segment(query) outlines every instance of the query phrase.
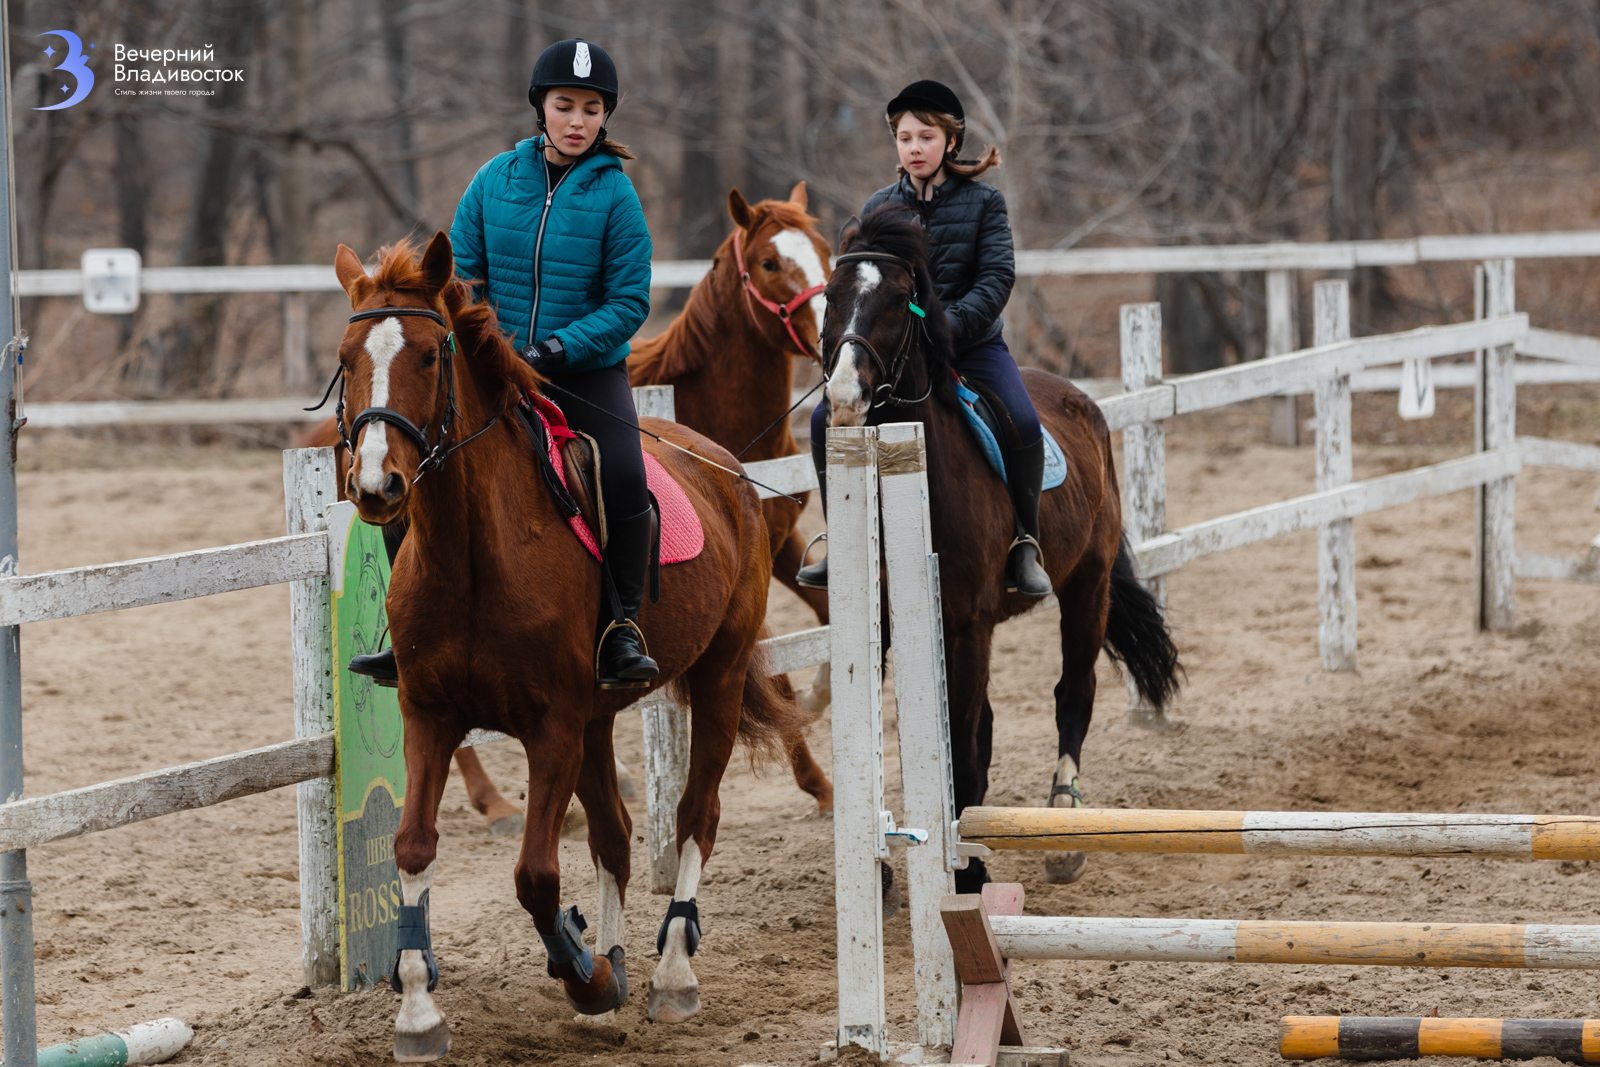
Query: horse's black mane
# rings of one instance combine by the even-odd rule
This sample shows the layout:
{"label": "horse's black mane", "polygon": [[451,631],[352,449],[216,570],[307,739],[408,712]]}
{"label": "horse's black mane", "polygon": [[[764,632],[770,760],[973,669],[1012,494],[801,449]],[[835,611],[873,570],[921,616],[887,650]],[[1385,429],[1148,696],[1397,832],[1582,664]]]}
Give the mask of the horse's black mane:
{"label": "horse's black mane", "polygon": [[953,334],[937,294],[929,269],[928,234],[921,221],[911,209],[902,204],[888,203],[869,213],[854,231],[847,230],[841,243],[840,253],[870,251],[891,254],[911,264],[916,274],[917,302],[927,314],[923,321],[928,343],[921,346],[927,370],[933,383],[935,396],[948,407],[955,408],[958,403],[951,367],[953,356]]}

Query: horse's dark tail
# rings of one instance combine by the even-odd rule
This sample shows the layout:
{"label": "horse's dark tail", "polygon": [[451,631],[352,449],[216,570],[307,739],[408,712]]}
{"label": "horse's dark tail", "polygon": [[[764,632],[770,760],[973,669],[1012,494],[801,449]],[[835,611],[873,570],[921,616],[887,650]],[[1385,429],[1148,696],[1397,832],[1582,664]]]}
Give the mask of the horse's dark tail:
{"label": "horse's dark tail", "polygon": [[773,676],[765,650],[758,644],[751,658],[746,672],[737,738],[747,745],[753,762],[782,757],[786,754],[790,739],[799,738],[808,722],[805,713],[796,703],[793,689],[785,675]]}
{"label": "horse's dark tail", "polygon": [[1157,600],[1137,579],[1129,543],[1124,536],[1112,569],[1109,612],[1106,633],[1106,649],[1113,660],[1123,665],[1134,680],[1141,695],[1157,708],[1164,708],[1177,692],[1181,668],[1177,651]]}

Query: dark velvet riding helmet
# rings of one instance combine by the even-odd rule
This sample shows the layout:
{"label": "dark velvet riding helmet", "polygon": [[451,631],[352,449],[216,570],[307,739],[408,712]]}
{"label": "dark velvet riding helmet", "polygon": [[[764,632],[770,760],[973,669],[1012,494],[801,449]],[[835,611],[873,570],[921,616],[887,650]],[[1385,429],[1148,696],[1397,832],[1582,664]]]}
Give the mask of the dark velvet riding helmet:
{"label": "dark velvet riding helmet", "polygon": [[619,93],[617,69],[609,54],[597,44],[576,38],[555,42],[542,52],[533,68],[528,93],[529,103],[540,110],[539,123],[543,127],[543,109],[539,107],[544,90],[561,87],[585,88],[600,93],[607,113],[615,110]]}
{"label": "dark velvet riding helmet", "polygon": [[[958,97],[949,87],[937,81],[924,79],[912,83],[904,88],[886,107],[886,117],[905,111],[919,111],[949,114],[964,123],[964,110]],[[957,133],[954,139],[952,150],[959,150],[963,134]]]}

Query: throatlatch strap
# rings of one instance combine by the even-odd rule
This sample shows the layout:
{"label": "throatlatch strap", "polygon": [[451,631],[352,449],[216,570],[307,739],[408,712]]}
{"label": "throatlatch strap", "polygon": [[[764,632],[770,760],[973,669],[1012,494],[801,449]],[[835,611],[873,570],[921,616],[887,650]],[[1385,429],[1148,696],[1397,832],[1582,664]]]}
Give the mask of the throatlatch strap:
{"label": "throatlatch strap", "polygon": [[696,899],[692,898],[686,901],[672,901],[658,932],[657,947],[658,956],[664,953],[669,927],[674,918],[684,918],[686,922],[686,952],[693,957],[701,939],[701,934]]}
{"label": "throatlatch strap", "polygon": [[430,993],[436,989],[439,979],[439,970],[431,949],[431,939],[428,916],[429,890],[424,890],[417,905],[402,905],[398,906],[397,937],[397,951],[389,977],[391,987],[395,992],[403,994],[404,990],[398,971],[402,951],[421,950],[428,967],[428,980],[427,989]]}
{"label": "throatlatch strap", "polygon": [[539,932],[547,952],[548,962],[547,969],[552,977],[557,977],[554,967],[569,962],[574,963],[580,981],[587,983],[593,975],[593,956],[583,940],[582,933],[588,927],[576,904],[562,915],[555,932],[548,936]]}

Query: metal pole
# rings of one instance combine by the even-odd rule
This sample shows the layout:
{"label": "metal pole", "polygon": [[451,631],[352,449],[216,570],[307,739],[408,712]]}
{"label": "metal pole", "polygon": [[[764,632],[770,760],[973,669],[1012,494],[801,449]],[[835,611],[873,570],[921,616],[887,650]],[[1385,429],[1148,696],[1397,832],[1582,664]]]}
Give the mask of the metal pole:
{"label": "metal pole", "polygon": [[[15,466],[17,429],[16,350],[11,342],[18,332],[13,276],[15,244],[10,107],[9,30],[4,4],[0,4],[0,276],[6,287],[0,303],[0,402],[0,428],[5,432],[0,449],[0,578],[18,574],[17,505]],[[4,1029],[4,1061],[7,1067],[36,1067],[37,1052],[31,886],[28,880],[24,849],[0,854],[0,1002],[0,1020]],[[0,800],[11,802],[24,796],[19,626],[0,628]]]}

